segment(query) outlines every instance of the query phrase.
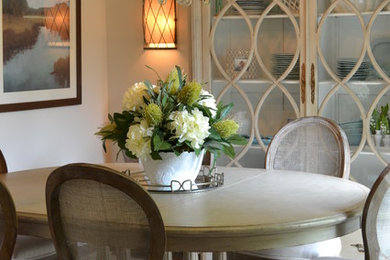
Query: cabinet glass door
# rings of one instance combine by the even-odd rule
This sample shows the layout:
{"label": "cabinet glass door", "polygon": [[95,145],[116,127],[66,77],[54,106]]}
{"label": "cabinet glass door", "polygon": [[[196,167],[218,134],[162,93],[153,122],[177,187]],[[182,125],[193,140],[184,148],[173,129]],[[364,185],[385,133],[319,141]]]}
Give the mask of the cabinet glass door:
{"label": "cabinet glass door", "polygon": [[268,144],[274,134],[287,122],[300,116],[300,59],[302,51],[299,1],[291,0],[229,0],[221,1],[210,1],[211,18],[209,30],[207,34],[210,56],[210,77],[209,82],[211,90],[218,100],[224,103],[234,103],[232,114],[240,125],[239,133],[248,137],[248,145],[236,148],[237,157],[233,160],[223,157],[218,160],[218,165],[223,165],[243,167],[263,167],[265,151]]}
{"label": "cabinet glass door", "polygon": [[[390,10],[389,1],[365,0],[317,0],[309,3],[309,10],[317,13],[317,17],[312,17],[312,22],[316,24],[314,31],[310,33],[310,41],[315,54],[312,58],[317,68],[316,91],[318,95],[316,100],[317,104],[318,114],[332,119],[339,123],[345,130],[351,147],[352,157],[352,176],[357,168],[362,168],[368,171],[378,171],[390,161],[390,146],[381,135],[375,144],[374,129],[370,129],[370,124],[375,108],[385,107],[389,103],[390,69]],[[382,130],[383,134],[389,133],[388,124],[382,124]],[[376,161],[375,166],[369,166],[366,161]],[[357,178],[362,178],[358,173]],[[373,179],[368,182],[372,183]]]}

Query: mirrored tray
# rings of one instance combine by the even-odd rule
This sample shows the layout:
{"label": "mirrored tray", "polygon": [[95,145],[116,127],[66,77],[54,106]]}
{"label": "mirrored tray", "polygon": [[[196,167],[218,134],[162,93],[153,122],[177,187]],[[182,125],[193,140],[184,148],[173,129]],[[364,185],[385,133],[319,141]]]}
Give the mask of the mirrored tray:
{"label": "mirrored tray", "polygon": [[175,193],[180,193],[201,192],[210,190],[222,186],[224,182],[224,173],[219,173],[216,167],[213,169],[207,166],[202,166],[202,167],[194,183],[190,180],[187,180],[183,182],[180,182],[176,180],[172,180],[170,185],[165,185],[151,184],[148,177],[144,173],[143,171],[133,172],[126,170],[122,172],[125,175],[134,179],[146,189],[150,192]]}

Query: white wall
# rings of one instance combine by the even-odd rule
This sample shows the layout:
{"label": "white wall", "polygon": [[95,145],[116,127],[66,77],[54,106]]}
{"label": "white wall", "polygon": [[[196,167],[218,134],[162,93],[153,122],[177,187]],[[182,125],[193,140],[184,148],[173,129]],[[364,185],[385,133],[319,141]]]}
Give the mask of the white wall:
{"label": "white wall", "polygon": [[[191,38],[190,15],[190,8],[177,5],[177,50],[143,50],[143,27],[142,20],[143,0],[107,0],[106,5],[108,52],[108,90],[109,110],[111,113],[121,111],[121,103],[123,94],[127,88],[134,83],[148,79],[153,82],[157,79],[154,72],[145,67],[146,64],[152,67],[164,78],[174,65],[180,65],[190,77],[191,67]],[[111,154],[111,161],[115,161],[116,146]],[[121,156],[118,161],[121,161]]]}
{"label": "white wall", "polygon": [[61,165],[73,162],[83,162],[100,163],[104,161],[115,161],[115,152],[104,154],[100,141],[94,134],[107,119],[107,112],[120,111],[123,92],[133,83],[147,79],[152,81],[156,79],[155,74],[144,66],[149,65],[156,69],[162,76],[167,74],[174,65],[181,65],[188,74],[191,70],[191,53],[190,8],[177,6],[177,28],[178,50],[143,50],[142,0],[82,0],[82,105],[15,112],[0,113],[0,146],[7,160],[9,171],[14,171],[32,168]]}
{"label": "white wall", "polygon": [[0,113],[0,146],[7,160],[9,171],[13,171],[31,168],[58,165],[74,162],[87,162],[98,163],[103,162],[104,156],[100,141],[94,134],[103,123],[107,113],[107,52],[105,8],[105,0],[82,0],[82,105],[4,113]]}

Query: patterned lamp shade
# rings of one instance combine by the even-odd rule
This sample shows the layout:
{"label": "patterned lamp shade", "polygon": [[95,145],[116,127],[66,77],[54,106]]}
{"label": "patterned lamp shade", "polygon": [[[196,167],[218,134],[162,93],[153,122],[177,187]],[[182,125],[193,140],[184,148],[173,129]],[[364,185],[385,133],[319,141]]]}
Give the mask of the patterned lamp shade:
{"label": "patterned lamp shade", "polygon": [[160,4],[158,0],[144,0],[144,10],[143,14],[144,18],[144,33],[145,49],[169,49],[176,48],[176,8],[175,0],[167,0],[164,4]]}

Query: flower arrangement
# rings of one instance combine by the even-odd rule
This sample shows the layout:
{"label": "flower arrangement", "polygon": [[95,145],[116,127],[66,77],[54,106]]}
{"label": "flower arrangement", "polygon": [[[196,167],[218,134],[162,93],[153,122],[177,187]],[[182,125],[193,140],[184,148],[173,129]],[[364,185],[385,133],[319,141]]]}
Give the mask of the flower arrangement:
{"label": "flower arrangement", "polygon": [[149,156],[154,160],[161,160],[161,153],[174,152],[177,156],[184,152],[195,152],[198,156],[204,149],[214,155],[214,165],[221,152],[234,159],[235,154],[233,144],[243,145],[247,143],[246,139],[237,134],[238,124],[233,120],[227,117],[232,108],[232,104],[227,105],[217,104],[213,96],[207,91],[202,89],[202,85],[197,82],[189,82],[179,66],[175,66],[163,81],[157,73],[158,78],[157,85],[153,85],[148,81],[136,83],[128,88],[123,98],[123,112],[108,115],[109,123],[100,129],[96,134],[102,138],[104,151],[106,150],[105,141],[110,140],[117,144],[129,158],[144,158]]}
{"label": "flower arrangement", "polygon": [[389,124],[390,120],[388,113],[389,109],[389,105],[387,103],[385,106],[381,106],[380,109],[376,108],[374,110],[371,117],[370,124],[370,129],[372,134],[376,134],[376,131],[380,131],[385,135],[389,135],[390,133],[390,128]]}

